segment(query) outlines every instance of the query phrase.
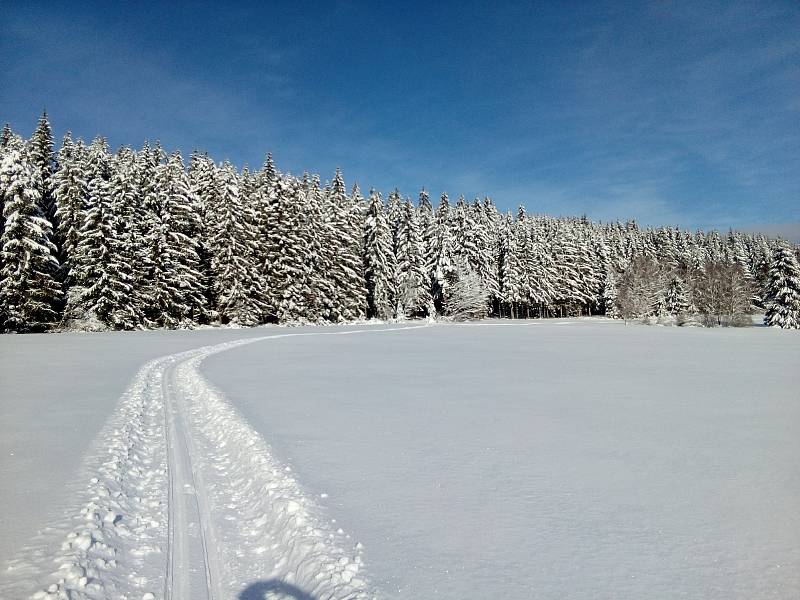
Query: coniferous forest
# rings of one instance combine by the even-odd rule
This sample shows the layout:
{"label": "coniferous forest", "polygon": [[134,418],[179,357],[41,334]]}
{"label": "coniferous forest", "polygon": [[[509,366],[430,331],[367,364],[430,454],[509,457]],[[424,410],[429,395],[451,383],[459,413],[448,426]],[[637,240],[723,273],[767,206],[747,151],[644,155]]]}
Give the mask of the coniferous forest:
{"label": "coniferous forest", "polygon": [[500,213],[490,199],[432,198],[423,188],[415,202],[395,190],[387,194],[346,187],[341,170],[324,182],[318,175],[282,173],[269,155],[258,171],[217,163],[206,154],[168,154],[157,144],[111,151],[103,137],[86,143],[67,134],[56,150],[46,113],[28,141],[5,127],[0,138],[0,199],[2,203],[0,271],[0,321],[5,332],[34,332],[69,329],[105,329],[180,328],[208,324],[319,323],[448,315],[458,319],[491,316],[514,318],[597,315],[682,324],[724,325],[749,324],[752,311],[765,312],[767,325],[800,329],[800,271],[797,247],[757,233],[686,231],[671,227],[641,228],[634,222],[597,223],[585,219],[530,214],[521,206],[515,215]]}

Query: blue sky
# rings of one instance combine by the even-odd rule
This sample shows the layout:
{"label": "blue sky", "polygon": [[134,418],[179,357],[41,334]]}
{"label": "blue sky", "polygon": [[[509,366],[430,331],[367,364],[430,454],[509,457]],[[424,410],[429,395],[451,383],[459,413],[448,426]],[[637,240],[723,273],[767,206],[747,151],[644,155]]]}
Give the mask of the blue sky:
{"label": "blue sky", "polygon": [[503,210],[524,203],[530,211],[559,215],[584,214],[602,220],[635,218],[645,224],[675,224],[688,227],[781,227],[800,232],[800,6],[799,2],[762,2],[520,3],[445,3],[413,2],[255,3],[248,7],[218,3],[39,3],[4,2],[0,33],[0,118],[27,137],[45,106],[58,138],[68,129],[85,139],[104,134],[113,147],[159,138],[167,150],[206,149],[216,159],[259,167],[269,149],[284,172],[318,171],[325,180],[341,165],[347,182],[415,196],[423,185],[435,195],[491,196]]}

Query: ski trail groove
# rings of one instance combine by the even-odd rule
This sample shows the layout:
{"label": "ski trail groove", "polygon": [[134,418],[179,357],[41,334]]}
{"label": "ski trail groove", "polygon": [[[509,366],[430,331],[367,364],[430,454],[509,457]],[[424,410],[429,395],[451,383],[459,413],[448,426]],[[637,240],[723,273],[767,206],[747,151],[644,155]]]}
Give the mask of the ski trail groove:
{"label": "ski trail groove", "polygon": [[164,402],[169,479],[168,540],[167,567],[164,598],[185,598],[212,600],[220,596],[214,591],[219,575],[214,554],[215,543],[209,513],[204,503],[205,493],[202,477],[192,459],[195,454],[184,420],[175,379],[175,365],[171,364],[166,368],[162,381],[162,391]]}
{"label": "ski trail groove", "polygon": [[289,469],[274,458],[266,441],[202,375],[198,367],[206,357],[246,344],[289,337],[370,334],[419,329],[428,325],[373,329],[284,333],[207,346],[151,360],[138,371],[106,426],[93,442],[94,451],[83,468],[90,474],[88,485],[74,494],[64,522],[56,524],[49,533],[65,541],[53,556],[53,537],[23,550],[0,584],[2,597],[27,597],[37,600],[96,600],[116,598],[219,600],[236,597],[248,583],[275,579],[298,586],[313,597],[334,600],[375,598],[363,569],[362,548],[340,530],[332,530],[322,508],[306,494]]}

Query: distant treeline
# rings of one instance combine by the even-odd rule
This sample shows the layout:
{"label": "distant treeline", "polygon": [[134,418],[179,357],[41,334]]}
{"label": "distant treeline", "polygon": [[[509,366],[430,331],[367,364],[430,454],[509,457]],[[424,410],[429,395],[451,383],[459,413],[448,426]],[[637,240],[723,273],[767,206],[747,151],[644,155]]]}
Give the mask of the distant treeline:
{"label": "distant treeline", "polygon": [[277,170],[270,155],[260,170],[238,170],[229,163],[217,164],[205,154],[193,153],[187,166],[179,153],[166,154],[158,144],[110,152],[102,137],[88,144],[67,134],[55,153],[50,126],[44,114],[27,142],[6,127],[0,138],[0,201],[2,205],[2,253],[0,257],[0,321],[5,331],[41,331],[73,328],[118,329],[190,327],[210,323],[308,323],[420,317],[440,312],[458,317],[498,316],[515,318],[602,314],[629,317],[674,315],[681,323],[698,314],[706,324],[733,322],[757,306],[767,310],[771,325],[792,326],[800,309],[796,248],[759,234],[684,231],[669,227],[641,229],[633,222],[595,223],[583,218],[558,218],[527,214],[521,207],[516,215],[499,213],[490,199],[451,202],[443,193],[434,208],[426,191],[420,192],[416,204],[395,190],[385,199],[373,189],[364,198],[357,184],[348,192],[340,170],[325,184],[318,175],[294,176]]}

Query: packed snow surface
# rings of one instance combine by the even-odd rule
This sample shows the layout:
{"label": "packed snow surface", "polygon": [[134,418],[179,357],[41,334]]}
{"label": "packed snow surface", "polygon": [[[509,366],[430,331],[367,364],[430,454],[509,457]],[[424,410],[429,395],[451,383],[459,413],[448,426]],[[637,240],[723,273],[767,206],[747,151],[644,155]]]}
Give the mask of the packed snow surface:
{"label": "packed snow surface", "polygon": [[796,598],[800,593],[800,466],[800,335],[766,328],[705,330],[649,327],[602,320],[554,320],[460,325],[305,328],[0,337],[0,597],[77,598],[447,598]]}

